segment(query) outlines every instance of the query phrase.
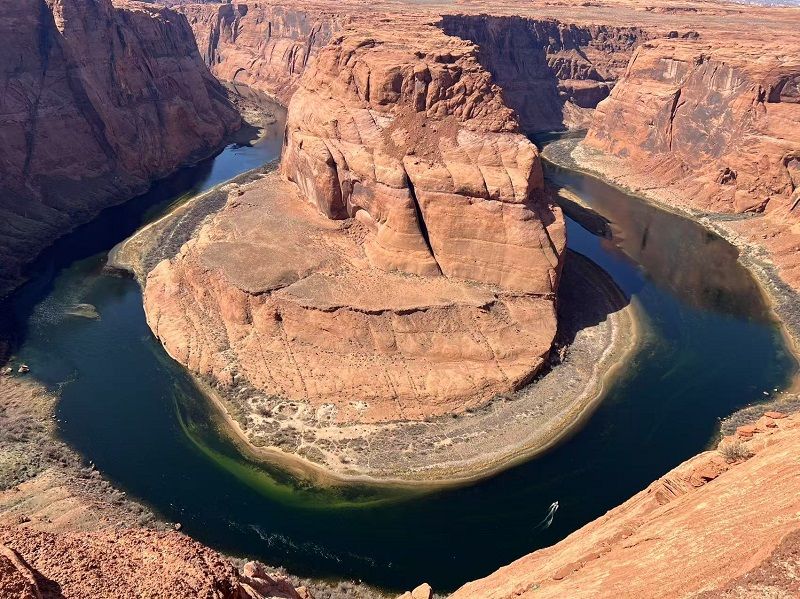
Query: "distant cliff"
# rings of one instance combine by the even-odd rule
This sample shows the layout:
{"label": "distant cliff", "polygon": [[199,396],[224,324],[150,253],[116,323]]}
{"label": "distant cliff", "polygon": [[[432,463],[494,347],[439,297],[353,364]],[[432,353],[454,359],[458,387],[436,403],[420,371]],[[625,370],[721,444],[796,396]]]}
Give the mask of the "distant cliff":
{"label": "distant cliff", "polygon": [[599,102],[608,96],[616,81],[623,72],[635,48],[653,34],[639,27],[608,26],[604,25],[582,26],[550,19],[480,15],[444,15],[440,25],[447,34],[472,41],[480,46],[479,59],[501,87],[508,104],[517,111],[522,128],[527,132],[586,127],[592,111]]}
{"label": "distant cliff", "polygon": [[192,32],[184,17],[170,10],[142,4],[111,5],[110,0],[82,1],[74,0],[5,2],[0,9],[0,81],[4,93],[0,94],[0,296],[17,282],[20,268],[58,236],[96,214],[101,209],[143,190],[153,178],[165,175],[183,163],[210,154],[241,119],[228,102],[224,91],[209,73],[197,51]]}
{"label": "distant cliff", "polygon": [[328,8],[273,5],[262,3],[233,3],[229,4],[189,4],[175,8],[185,14],[193,30],[202,56],[214,75],[222,80],[246,84],[252,88],[268,92],[286,104],[296,88],[298,80],[311,59],[350,18]]}
{"label": "distant cliff", "polygon": [[629,187],[640,189],[667,203],[699,212],[751,214],[751,218],[733,219],[727,226],[745,239],[765,247],[788,284],[800,289],[800,63],[797,58],[800,46],[792,40],[753,40],[724,37],[717,39],[661,39],[641,45],[610,97],[598,106],[584,144],[613,157],[609,160],[598,159],[594,166]]}

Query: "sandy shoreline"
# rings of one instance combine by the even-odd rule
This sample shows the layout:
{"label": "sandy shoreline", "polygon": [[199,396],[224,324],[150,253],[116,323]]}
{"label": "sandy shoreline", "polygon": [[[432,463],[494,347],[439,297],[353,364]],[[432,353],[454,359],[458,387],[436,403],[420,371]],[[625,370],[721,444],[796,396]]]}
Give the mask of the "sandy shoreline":
{"label": "sandy shoreline", "polygon": [[[290,402],[293,412],[282,416],[276,440],[289,436],[302,439],[301,445],[287,449],[270,442],[269,436],[261,435],[258,444],[240,416],[249,410],[234,388],[224,389],[199,379],[199,386],[224,424],[223,430],[251,459],[276,464],[294,474],[323,485],[368,484],[383,486],[435,487],[459,485],[484,478],[540,454],[579,429],[604,396],[609,385],[638,345],[638,315],[608,276],[587,259],[572,254],[566,276],[568,284],[581,289],[572,293],[572,302],[560,302],[572,311],[561,315],[561,346],[566,348],[563,362],[552,367],[532,384],[467,413],[414,422],[342,425],[321,424],[308,416],[312,409],[301,402]],[[175,254],[207,217],[220,207],[220,198],[260,179],[262,172],[250,172],[186,203],[162,219],[140,231],[118,247],[111,265],[134,272],[141,284],[154,264]],[[592,321],[589,327],[580,323],[587,316]]]}

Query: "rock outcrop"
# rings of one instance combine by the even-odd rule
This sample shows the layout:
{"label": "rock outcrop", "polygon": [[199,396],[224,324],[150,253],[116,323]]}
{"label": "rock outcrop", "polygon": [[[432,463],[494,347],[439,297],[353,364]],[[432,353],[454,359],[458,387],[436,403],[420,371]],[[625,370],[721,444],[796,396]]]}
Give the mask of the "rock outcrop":
{"label": "rock outcrop", "polygon": [[210,74],[200,58],[190,29],[184,17],[169,10],[141,4],[112,5],[110,0],[87,2],[72,0],[25,1],[4,4],[0,12],[0,34],[4,40],[0,54],[0,84],[4,90],[0,98],[0,295],[17,282],[20,266],[30,260],[57,236],[96,214],[100,209],[144,190],[152,179],[164,175],[186,162],[210,154],[239,123],[239,115],[229,104],[223,90]]}
{"label": "rock outcrop", "polygon": [[27,599],[54,597],[68,597],[72,599],[89,599],[125,597],[152,597],[182,599],[189,597],[205,597],[219,599],[308,599],[312,596],[302,588],[296,590],[284,576],[267,574],[263,565],[250,561],[240,573],[231,563],[215,552],[179,533],[134,529],[119,529],[77,533],[54,533],[18,527],[0,527],[0,596]]}
{"label": "rock outcrop", "polygon": [[[348,32],[325,47],[303,77],[290,105],[281,171],[296,187],[274,180],[245,187],[174,259],[160,264],[148,277],[144,296],[149,324],[171,355],[197,373],[211,376],[226,387],[247,384],[270,396],[311,405],[320,421],[361,422],[422,419],[472,408],[528,382],[543,364],[556,331],[554,303],[565,242],[564,220],[545,195],[537,150],[518,130],[518,122],[476,57],[476,47],[428,25],[394,23],[392,27]],[[396,39],[417,39],[413,49]]]}
{"label": "rock outcrop", "polygon": [[719,451],[704,452],[681,465],[620,506],[582,528],[554,546],[530,554],[483,579],[465,585],[450,597],[454,599],[556,598],[657,597],[790,597],[800,592],[796,570],[800,539],[800,463],[796,458],[800,444],[800,417],[772,412],[722,441]]}
{"label": "rock outcrop", "polygon": [[749,239],[767,247],[786,281],[796,287],[800,286],[800,67],[797,44],[766,41],[762,39],[670,40],[647,42],[637,50],[625,74],[609,98],[599,105],[584,145],[611,154],[620,160],[606,163],[603,171],[631,186],[645,189],[668,203],[702,213],[752,213],[760,216],[727,225]]}
{"label": "rock outcrop", "polygon": [[474,42],[480,46],[479,59],[502,89],[507,103],[517,111],[522,128],[528,132],[581,128],[587,125],[593,108],[606,97],[625,68],[635,47],[652,34],[640,27],[597,25],[582,26],[553,19],[548,20],[520,17],[503,17],[484,15],[444,15],[440,25],[445,32]]}
{"label": "rock outcrop", "polygon": [[312,58],[350,18],[327,7],[276,5],[278,4],[260,3],[189,4],[175,8],[185,14],[194,32],[200,52],[213,74],[222,80],[232,83],[242,83],[254,89],[267,92],[286,104],[297,86],[297,82]]}

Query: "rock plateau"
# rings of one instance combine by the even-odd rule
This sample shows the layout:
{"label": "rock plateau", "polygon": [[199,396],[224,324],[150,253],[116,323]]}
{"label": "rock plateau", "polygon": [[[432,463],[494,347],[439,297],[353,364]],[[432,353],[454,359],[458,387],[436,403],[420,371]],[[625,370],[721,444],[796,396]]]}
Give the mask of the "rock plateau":
{"label": "rock plateau", "polygon": [[325,47],[305,72],[290,103],[281,172],[296,188],[274,181],[234,197],[173,260],[161,263],[148,277],[144,296],[148,321],[171,355],[199,374],[210,375],[225,385],[248,383],[267,395],[312,405],[322,419],[357,422],[418,419],[461,411],[526,383],[545,362],[556,328],[554,303],[565,240],[563,219],[545,195],[536,147],[518,132],[518,122],[476,57],[475,45],[443,34],[438,28],[407,23],[407,35],[422,40],[413,53],[397,40],[397,22],[390,28],[347,32]]}

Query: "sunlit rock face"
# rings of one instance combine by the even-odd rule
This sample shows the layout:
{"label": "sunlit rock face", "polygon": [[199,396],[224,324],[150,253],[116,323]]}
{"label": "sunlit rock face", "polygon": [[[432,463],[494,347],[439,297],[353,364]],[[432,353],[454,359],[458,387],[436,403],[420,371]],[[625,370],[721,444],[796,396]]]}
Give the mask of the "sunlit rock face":
{"label": "sunlit rock face", "polygon": [[291,6],[261,3],[183,3],[175,8],[186,16],[195,35],[200,53],[214,75],[229,83],[242,84],[273,95],[286,104],[297,86],[300,77],[318,51],[328,43],[333,35],[351,20],[351,16],[336,10],[335,6],[295,5]]}
{"label": "sunlit rock face", "polygon": [[[322,416],[345,422],[413,420],[462,411],[525,384],[543,365],[556,331],[555,302],[565,243],[564,219],[545,194],[537,149],[520,133],[517,119],[480,63],[473,43],[446,35],[436,26],[400,21],[387,28],[349,29],[323,49],[305,72],[290,102],[280,181],[274,177],[243,189],[175,258],[158,266],[148,278],[145,296],[149,323],[174,358],[226,385],[252,384],[263,393],[309,404]],[[397,39],[415,39],[411,47]]]}
{"label": "sunlit rock face", "polygon": [[635,48],[654,33],[643,28],[613,25],[579,25],[554,19],[541,19],[519,16],[462,15],[443,15],[440,26],[447,34],[475,42],[480,48],[478,58],[502,88],[506,101],[517,113],[522,128],[527,132],[548,131],[586,127],[597,104],[608,96],[616,81],[622,74]]}
{"label": "sunlit rock face", "polygon": [[620,161],[607,167],[610,175],[638,174],[649,190],[663,190],[665,201],[701,212],[748,213],[760,216],[741,225],[741,234],[766,247],[788,283],[800,286],[800,112],[800,66],[794,41],[780,42],[723,37],[711,40],[665,39],[646,43],[637,50],[625,74],[608,99],[599,104],[584,144],[617,157]]}

